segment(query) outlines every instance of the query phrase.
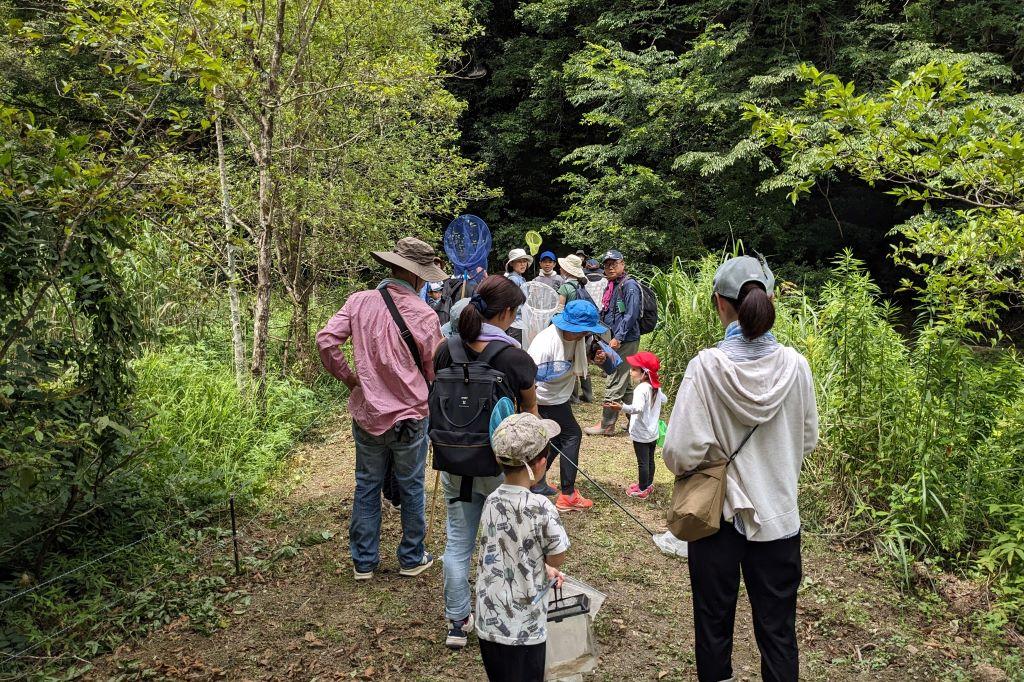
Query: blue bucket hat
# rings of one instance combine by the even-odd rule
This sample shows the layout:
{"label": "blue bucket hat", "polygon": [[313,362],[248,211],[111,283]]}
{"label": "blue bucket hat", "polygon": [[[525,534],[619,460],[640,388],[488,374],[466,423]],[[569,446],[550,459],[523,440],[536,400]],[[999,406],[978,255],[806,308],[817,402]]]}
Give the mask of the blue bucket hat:
{"label": "blue bucket hat", "polygon": [[545,251],[540,255],[539,260],[549,259],[553,261],[557,260],[557,259],[554,253],[550,251]]}
{"label": "blue bucket hat", "polygon": [[608,331],[606,327],[600,324],[598,311],[595,305],[589,301],[575,300],[568,303],[562,312],[553,316],[552,322],[559,330],[577,333],[583,332],[597,334],[603,334]]}

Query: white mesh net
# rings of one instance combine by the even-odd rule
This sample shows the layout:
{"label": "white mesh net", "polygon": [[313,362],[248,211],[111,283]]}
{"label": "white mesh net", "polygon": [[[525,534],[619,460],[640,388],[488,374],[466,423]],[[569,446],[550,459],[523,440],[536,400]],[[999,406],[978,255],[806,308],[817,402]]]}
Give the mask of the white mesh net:
{"label": "white mesh net", "polygon": [[600,310],[600,308],[602,299],[606,288],[608,284],[608,280],[604,278],[594,281],[588,281],[585,287],[586,290]]}
{"label": "white mesh net", "polygon": [[521,308],[523,327],[523,348],[527,349],[534,338],[549,325],[558,305],[559,297],[556,291],[549,285],[539,282],[528,282],[525,286],[527,299]]}

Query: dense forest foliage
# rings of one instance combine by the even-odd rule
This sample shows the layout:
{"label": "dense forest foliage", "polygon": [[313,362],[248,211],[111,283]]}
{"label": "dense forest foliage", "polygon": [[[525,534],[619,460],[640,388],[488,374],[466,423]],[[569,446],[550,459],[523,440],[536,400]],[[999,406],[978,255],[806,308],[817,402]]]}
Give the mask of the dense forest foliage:
{"label": "dense forest foliage", "polygon": [[[914,562],[971,577],[992,592],[995,606],[978,621],[997,634],[1024,618],[1024,367],[1017,353],[1024,252],[1024,15],[1018,2],[1000,0],[806,1],[800,2],[617,0],[285,0],[176,3],[168,0],[0,0],[0,467],[0,649],[7,657],[33,646],[110,648],[127,632],[191,612],[195,628],[213,627],[223,582],[187,581],[199,549],[210,549],[230,494],[250,506],[264,496],[292,444],[315,418],[340,406],[342,388],[321,375],[311,333],[356,289],[381,275],[368,253],[410,233],[437,244],[444,224],[468,207],[490,222],[497,252],[516,246],[535,228],[555,250],[618,248],[656,281],[664,324],[646,343],[662,351],[671,381],[716,331],[706,299],[711,254],[741,248],[766,254],[780,275],[780,333],[813,361],[822,406],[825,445],[806,475],[813,522],[891,557],[908,583]],[[158,578],[180,586],[173,599],[148,589]],[[107,619],[110,603],[119,604],[116,628]]]}

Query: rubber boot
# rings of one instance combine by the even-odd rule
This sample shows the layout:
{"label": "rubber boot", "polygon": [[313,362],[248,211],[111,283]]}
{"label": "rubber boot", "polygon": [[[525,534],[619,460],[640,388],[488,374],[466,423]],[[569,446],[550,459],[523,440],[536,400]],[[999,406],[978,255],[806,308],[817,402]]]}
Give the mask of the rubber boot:
{"label": "rubber boot", "polygon": [[615,425],[618,418],[618,411],[607,408],[603,408],[601,424],[590,427],[586,427],[583,432],[589,435],[615,436]]}

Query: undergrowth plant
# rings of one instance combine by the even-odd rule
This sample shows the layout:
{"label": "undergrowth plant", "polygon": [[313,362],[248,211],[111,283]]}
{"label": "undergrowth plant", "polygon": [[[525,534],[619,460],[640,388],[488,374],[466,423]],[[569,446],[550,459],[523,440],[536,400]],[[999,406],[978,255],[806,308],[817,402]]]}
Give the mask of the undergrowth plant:
{"label": "undergrowth plant", "polygon": [[[1014,349],[974,348],[925,316],[912,335],[903,335],[896,326],[893,307],[883,301],[861,262],[846,253],[836,259],[831,279],[814,299],[785,282],[785,272],[778,273],[776,337],[805,354],[814,374],[822,433],[818,448],[805,462],[801,483],[804,516],[809,522],[869,541],[896,561],[899,575],[909,585],[915,561],[927,560],[951,571],[970,572],[991,581],[999,605],[994,612],[999,623],[1021,625],[1024,602],[1024,448],[1024,363]],[[691,357],[720,340],[724,332],[711,304],[712,279],[719,260],[710,257],[693,264],[680,263],[654,278],[661,306],[661,325],[651,344],[663,359],[666,387],[673,394]]]}

